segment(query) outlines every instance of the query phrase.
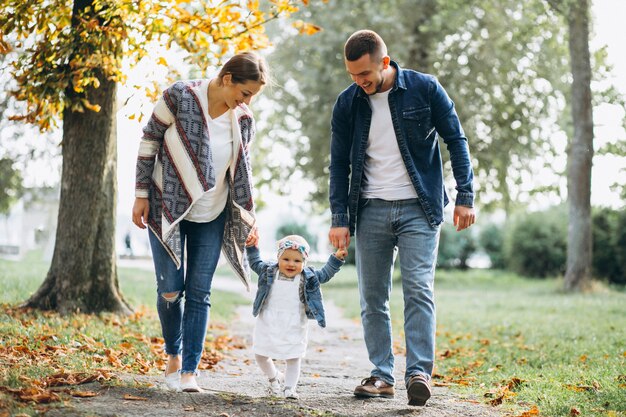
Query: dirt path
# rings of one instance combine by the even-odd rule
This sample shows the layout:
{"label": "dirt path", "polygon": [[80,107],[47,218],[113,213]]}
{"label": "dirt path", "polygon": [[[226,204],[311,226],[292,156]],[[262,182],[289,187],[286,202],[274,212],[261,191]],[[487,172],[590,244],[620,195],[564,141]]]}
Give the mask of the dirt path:
{"label": "dirt path", "polygon": [[[233,351],[211,371],[200,371],[198,382],[204,392],[199,394],[175,393],[164,390],[160,378],[127,375],[122,378],[150,385],[145,388],[112,387],[106,388],[95,385],[88,389],[98,390],[99,396],[73,400],[69,408],[49,411],[46,416],[206,416],[236,417],[275,416],[358,416],[497,417],[502,416],[497,410],[457,396],[445,388],[435,388],[433,396],[426,407],[409,407],[403,382],[404,357],[396,356],[396,397],[392,399],[357,399],[352,394],[354,388],[362,378],[368,376],[371,366],[368,361],[359,324],[342,317],[340,310],[330,303],[326,303],[328,328],[322,329],[311,320],[307,355],[302,364],[302,373],[298,388],[300,399],[295,401],[266,397],[266,380],[254,362],[254,357],[250,350],[253,319],[250,305],[240,308],[237,320],[233,321],[229,327],[231,334],[241,337],[247,348]],[[218,279],[215,283],[216,288],[238,290],[241,284]],[[124,400],[125,394],[146,399],[144,400]]]}

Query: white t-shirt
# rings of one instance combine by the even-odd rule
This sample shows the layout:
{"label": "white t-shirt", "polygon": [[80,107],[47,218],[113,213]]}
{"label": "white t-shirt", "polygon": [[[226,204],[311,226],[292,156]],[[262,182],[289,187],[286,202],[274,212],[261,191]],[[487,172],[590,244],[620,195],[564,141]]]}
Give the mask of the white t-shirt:
{"label": "white t-shirt", "polygon": [[417,194],[408,174],[400,153],[393,126],[388,99],[390,90],[369,96],[372,113],[372,117],[364,163],[364,177],[361,194],[365,198],[376,198],[391,201],[416,198]]}
{"label": "white t-shirt", "polygon": [[204,88],[203,93],[199,98],[208,124],[211,151],[216,183],[214,187],[208,191],[204,193],[202,197],[193,204],[185,219],[194,222],[209,222],[217,218],[224,208],[228,199],[229,185],[225,178],[234,153],[234,144],[232,130],[232,110],[229,110],[215,119],[210,118],[208,111],[208,98]]}

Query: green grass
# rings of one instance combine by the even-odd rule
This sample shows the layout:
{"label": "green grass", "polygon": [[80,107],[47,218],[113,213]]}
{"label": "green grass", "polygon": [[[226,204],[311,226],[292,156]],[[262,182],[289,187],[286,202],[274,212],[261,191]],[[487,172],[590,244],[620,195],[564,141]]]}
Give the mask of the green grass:
{"label": "green grass", "polygon": [[[436,383],[449,386],[462,395],[483,397],[485,401],[503,402],[500,408],[516,416],[536,405],[542,416],[570,416],[574,408],[583,416],[626,416],[626,292],[599,286],[591,294],[564,294],[559,280],[528,280],[509,273],[494,271],[438,271],[436,281],[438,325]],[[61,345],[69,349],[66,355],[43,356],[36,362],[25,355],[12,362],[10,356],[0,355],[0,385],[15,388],[27,386],[29,381],[43,379],[62,368],[70,371],[125,368],[130,372],[146,372],[141,363],[149,364],[148,373],[158,373],[159,356],[151,339],[161,335],[154,307],[156,294],[153,273],[137,269],[119,269],[120,286],[125,297],[141,313],[129,318],[106,314],[94,316],[76,315],[65,317],[42,312],[16,313],[11,307],[24,300],[41,284],[49,266],[34,252],[21,262],[0,260],[0,279],[4,291],[0,292],[0,350],[21,345],[34,352]],[[349,317],[360,318],[355,268],[346,264],[333,280],[324,286],[324,295],[341,306]],[[212,295],[211,322],[227,322],[236,306],[248,301],[230,293],[215,290]],[[401,288],[396,276],[391,303],[393,325],[400,352],[403,338]],[[220,268],[218,273],[236,279],[227,268]],[[21,406],[18,410],[30,414],[29,407]],[[112,366],[110,352],[119,365]]]}
{"label": "green grass", "polygon": [[[36,389],[45,394],[46,385],[41,386],[40,382],[52,379],[60,372],[96,374],[101,371],[106,375],[122,372],[159,375],[165,365],[160,326],[155,309],[156,293],[154,275],[150,270],[118,268],[120,286],[125,298],[135,309],[135,314],[129,317],[105,313],[96,315],[74,314],[60,317],[57,313],[18,309],[18,305],[29,297],[39,287],[46,275],[49,263],[42,260],[41,253],[32,252],[19,262],[0,259],[0,280],[3,290],[0,294],[0,387],[17,390]],[[209,367],[221,354],[221,350],[229,348],[230,339],[225,325],[232,317],[238,305],[250,303],[244,298],[230,292],[214,290],[212,294],[211,323],[200,367]],[[5,407],[15,414],[37,415],[37,409],[0,391],[0,409]],[[113,377],[106,383],[117,383]]]}
{"label": "green grass", "polygon": [[[464,272],[437,270],[436,295],[438,325],[436,375],[435,382],[451,386],[462,394],[478,395],[496,403],[503,401],[502,408],[510,412],[520,412],[536,405],[543,416],[570,416],[574,407],[584,416],[626,416],[626,293],[598,285],[595,292],[588,294],[566,294],[561,291],[561,280],[528,280],[506,272],[477,270]],[[358,320],[360,314],[355,269],[346,265],[337,276],[324,287],[324,295],[342,307],[348,316]],[[391,305],[394,334],[399,344],[403,344],[403,330],[401,285],[395,276]]]}

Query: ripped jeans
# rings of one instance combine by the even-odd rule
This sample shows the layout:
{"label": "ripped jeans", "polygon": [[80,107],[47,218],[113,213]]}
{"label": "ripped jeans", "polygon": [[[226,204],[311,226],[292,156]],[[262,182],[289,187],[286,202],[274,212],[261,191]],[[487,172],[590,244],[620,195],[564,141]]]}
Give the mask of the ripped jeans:
{"label": "ripped jeans", "polygon": [[209,318],[211,283],[219,259],[223,238],[226,213],[222,212],[215,220],[207,223],[197,223],[183,220],[180,224],[182,259],[185,259],[185,250],[187,256],[180,269],[177,269],[175,264],[159,240],[149,228],[149,236],[157,282],[157,308],[162,330],[167,355],[182,355],[182,366],[181,373],[195,373],[201,358]]}

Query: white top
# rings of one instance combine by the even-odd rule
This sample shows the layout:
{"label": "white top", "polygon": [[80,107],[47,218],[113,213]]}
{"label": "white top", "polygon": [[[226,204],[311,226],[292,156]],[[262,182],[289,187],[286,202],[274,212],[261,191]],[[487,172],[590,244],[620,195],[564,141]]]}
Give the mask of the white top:
{"label": "white top", "polygon": [[400,153],[393,126],[388,99],[391,90],[368,96],[372,110],[372,117],[368,140],[368,144],[365,155],[364,172],[364,182],[362,187],[361,196],[365,198],[377,198],[390,201],[409,199],[418,197],[415,189],[409,178],[407,170]]}
{"label": "white top", "polygon": [[255,323],[253,338],[253,352],[274,359],[291,359],[304,357],[306,351],[308,335],[308,322],[304,306],[299,297],[299,287],[302,274],[297,275],[293,280],[286,279],[279,274],[272,285]]}
{"label": "white top", "polygon": [[228,169],[231,163],[232,157],[234,153],[234,145],[232,130],[232,112],[230,109],[223,114],[214,119],[211,118],[208,111],[208,98],[204,87],[203,92],[199,97],[208,126],[210,145],[212,156],[212,161],[215,171],[215,186],[211,189],[204,193],[202,197],[193,204],[190,210],[185,217],[185,220],[196,222],[209,222],[217,218],[224,209],[227,201],[229,189],[229,185],[225,178]]}

